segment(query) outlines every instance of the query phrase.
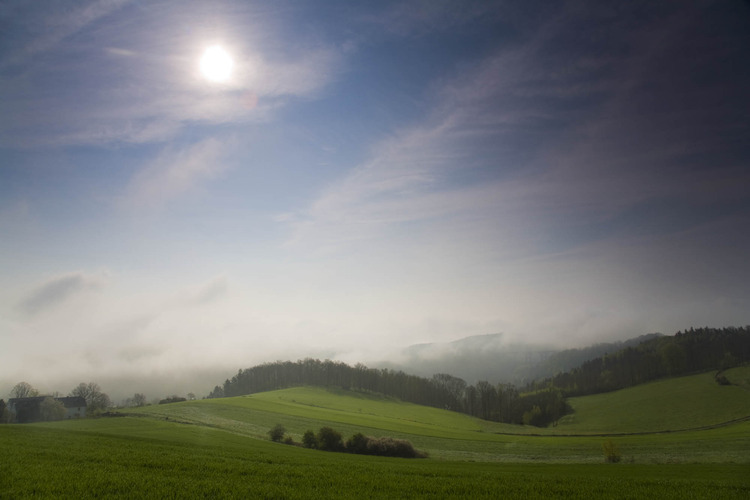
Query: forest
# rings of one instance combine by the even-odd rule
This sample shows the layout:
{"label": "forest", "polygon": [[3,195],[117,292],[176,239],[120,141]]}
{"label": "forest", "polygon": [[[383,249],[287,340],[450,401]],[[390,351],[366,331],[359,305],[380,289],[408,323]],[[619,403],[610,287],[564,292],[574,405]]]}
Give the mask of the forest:
{"label": "forest", "polygon": [[302,385],[332,387],[383,394],[400,400],[433,407],[457,411],[493,421],[539,425],[549,424],[564,414],[568,408],[559,390],[549,388],[522,394],[514,386],[507,384],[492,384],[484,380],[471,385],[462,379],[448,374],[437,374],[430,378],[409,375],[402,371],[369,368],[362,364],[351,366],[341,362],[308,358],[294,362],[290,361],[277,361],[238,371],[236,375],[211,391],[209,398],[237,396]]}
{"label": "forest", "polygon": [[526,389],[531,390],[554,388],[560,390],[566,397],[587,395],[616,390],[663,378],[714,370],[720,371],[750,360],[750,326],[742,327],[710,328],[694,328],[668,336],[651,338],[635,346],[630,346],[609,354],[586,361],[580,367],[531,384]]}
{"label": "forest", "polygon": [[413,403],[461,412],[487,420],[508,423],[542,426],[553,424],[570,410],[566,397],[611,391],[666,377],[711,370],[721,370],[750,360],[750,327],[692,329],[669,336],[650,337],[639,344],[585,362],[577,368],[540,381],[535,381],[520,389],[510,384],[489,382],[483,379],[472,385],[460,378],[444,373],[435,374],[430,379],[395,370],[369,368],[362,364],[351,366],[341,362],[313,359],[267,363],[239,371],[236,375],[211,391],[209,398],[237,396],[301,385],[312,385],[378,393]]}

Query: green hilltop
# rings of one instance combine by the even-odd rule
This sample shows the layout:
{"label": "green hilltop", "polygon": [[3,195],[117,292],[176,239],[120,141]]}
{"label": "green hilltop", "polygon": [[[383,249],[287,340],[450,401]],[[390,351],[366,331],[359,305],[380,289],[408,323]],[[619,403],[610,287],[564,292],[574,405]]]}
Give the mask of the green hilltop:
{"label": "green hilltop", "polygon": [[[711,373],[669,379],[610,393],[609,410],[603,409],[597,395],[572,399],[575,421],[562,420],[557,427],[539,428],[486,421],[461,413],[413,404],[367,392],[306,386],[235,397],[182,402],[131,409],[117,417],[0,426],[0,440],[7,451],[0,459],[1,497],[150,498],[262,497],[267,498],[432,498],[436,497],[509,498],[546,498],[557,496],[619,498],[626,493],[629,498],[747,498],[750,490],[747,468],[750,463],[750,423],[747,419],[719,426],[750,408],[749,367],[726,370],[729,386],[718,384]],[[358,433],[407,439],[429,455],[427,459],[401,459],[326,452],[271,442],[267,431],[280,423],[296,443],[306,430],[329,426],[348,436]],[[714,410],[683,417],[665,417],[664,408],[687,394]],[[645,428],[674,432],[632,433],[633,423],[614,418],[623,407]],[[603,448],[609,443],[617,447],[621,464],[604,464]]]}
{"label": "green hilltop", "polygon": [[[150,406],[133,410],[132,415],[221,429],[253,438],[266,439],[268,430],[275,424],[282,424],[297,443],[306,430],[327,426],[338,429],[346,436],[359,432],[375,436],[392,436],[409,440],[435,458],[487,461],[531,461],[596,462],[601,460],[600,444],[604,435],[620,441],[624,451],[633,443],[641,456],[629,456],[634,461],[654,461],[664,454],[664,445],[674,436],[696,445],[681,448],[680,454],[669,459],[679,461],[748,461],[750,445],[750,392],[738,385],[719,385],[712,372],[696,375],[668,379],[611,393],[575,398],[571,402],[575,411],[554,427],[541,428],[486,421],[460,413],[413,404],[374,394],[348,390],[317,387],[297,387],[237,397]],[[749,367],[727,370],[729,380],[740,382],[747,378]],[[706,439],[714,440],[715,445],[705,448]]]}

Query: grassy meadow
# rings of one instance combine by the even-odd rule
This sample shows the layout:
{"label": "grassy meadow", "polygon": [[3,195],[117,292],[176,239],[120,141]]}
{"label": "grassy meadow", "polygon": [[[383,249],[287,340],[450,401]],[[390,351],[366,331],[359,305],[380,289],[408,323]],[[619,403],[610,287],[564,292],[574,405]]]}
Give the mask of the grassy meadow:
{"label": "grassy meadow", "polygon": [[746,498],[750,488],[746,474],[748,464],[509,464],[456,461],[392,459],[322,452],[260,440],[209,427],[138,418],[123,418],[4,427],[0,431],[3,444],[17,451],[12,458],[6,453],[0,463],[0,498],[44,497],[71,498],[119,497],[124,498],[297,498],[356,497],[381,498],[469,497],[482,498],[540,498],[554,496],[613,498],[630,497],[687,498]]}
{"label": "grassy meadow", "polygon": [[726,374],[728,379],[737,385],[719,386],[714,378],[714,372],[657,381],[617,391],[572,399],[568,400],[574,410],[573,414],[562,417],[557,428],[561,431],[576,433],[628,433],[674,431],[715,425],[750,416],[750,394],[747,384],[749,367],[730,369]]}
{"label": "grassy meadow", "polygon": [[[747,498],[750,494],[750,421],[702,430],[676,431],[707,426],[737,418],[743,407],[748,415],[750,391],[742,387],[704,384],[712,373],[662,381],[618,392],[611,402],[601,402],[601,395],[575,399],[575,420],[545,430],[482,421],[468,416],[351,391],[301,387],[239,397],[150,406],[127,411],[128,416],[48,423],[0,426],[0,441],[5,451],[0,459],[0,498],[49,497],[78,498],[114,497],[215,498],[303,498],[320,497],[417,498],[432,497],[531,498],[566,496],[609,498]],[[405,438],[430,455],[427,459],[399,459],[324,452],[270,442],[266,431],[279,422],[298,443],[305,430],[329,425],[348,437],[354,433]],[[694,394],[703,398],[715,411],[686,413],[684,422],[662,413],[670,391]],[[602,445],[609,438],[618,446],[623,460],[617,464],[605,464]],[[613,414],[627,408],[632,417],[607,421],[604,404],[611,404]],[[635,420],[648,429],[671,432],[632,435]],[[747,372],[726,373],[732,381],[745,379]],[[634,407],[622,402],[640,402]],[[591,432],[610,435],[584,435]]]}

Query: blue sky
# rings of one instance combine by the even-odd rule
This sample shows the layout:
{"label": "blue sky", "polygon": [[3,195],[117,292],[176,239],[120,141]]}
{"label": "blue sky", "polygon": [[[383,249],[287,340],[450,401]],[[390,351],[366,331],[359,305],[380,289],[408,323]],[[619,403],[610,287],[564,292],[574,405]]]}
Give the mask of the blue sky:
{"label": "blue sky", "polygon": [[[469,335],[502,332],[511,340],[572,345],[698,327],[750,324],[750,265],[747,260],[750,220],[750,96],[750,8],[746,2],[486,2],[421,1],[383,2],[151,2],[121,1],[0,2],[0,342],[0,382],[9,388],[19,380],[63,393],[82,380],[145,379],[228,372],[260,362],[309,356],[368,362],[386,359],[408,344],[454,340]],[[218,44],[235,63],[228,81],[212,82],[200,72],[203,51]],[[192,378],[184,392],[206,390]]]}

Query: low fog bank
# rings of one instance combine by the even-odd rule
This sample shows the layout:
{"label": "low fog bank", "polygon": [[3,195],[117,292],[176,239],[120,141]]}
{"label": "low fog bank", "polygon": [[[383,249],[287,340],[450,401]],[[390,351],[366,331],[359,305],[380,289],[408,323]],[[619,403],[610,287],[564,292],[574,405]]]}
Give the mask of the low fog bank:
{"label": "low fog bank", "polygon": [[479,380],[486,380],[494,382],[516,383],[525,378],[531,370],[561,349],[550,343],[526,343],[510,340],[504,335],[500,333],[466,337],[450,342],[416,344],[405,348],[396,359],[382,361],[376,364],[380,367],[401,370],[428,378],[437,373],[446,373],[463,379],[472,384]]}
{"label": "low fog bank", "polygon": [[0,398],[8,398],[13,387],[19,382],[24,381],[30,384],[42,395],[67,395],[80,383],[96,382],[103,392],[107,394],[114,405],[121,405],[126,399],[131,398],[137,393],[145,395],[147,402],[151,403],[173,395],[184,397],[191,393],[198,399],[205,397],[215,385],[220,384],[227,378],[236,373],[236,369],[222,368],[207,369],[177,371],[177,370],[158,373],[128,374],[100,374],[92,373],[88,376],[70,376],[66,375],[52,377],[44,375],[15,379],[3,378],[0,382]]}
{"label": "low fog bank", "polygon": [[600,342],[574,347],[548,343],[527,343],[509,338],[503,334],[492,334],[466,337],[452,342],[415,344],[402,350],[396,361],[382,361],[372,366],[400,370],[428,378],[437,373],[446,373],[463,379],[471,384],[484,380],[494,383],[506,383],[520,385],[575,368],[586,361],[623,348],[636,345],[650,338],[661,334],[653,333],[635,337],[605,342]]}
{"label": "low fog bank", "polygon": [[306,358],[329,359],[353,365],[363,363],[369,367],[398,370],[428,378],[437,373],[447,373],[461,378],[472,384],[482,380],[498,383],[520,384],[578,366],[584,361],[641,341],[644,337],[632,336],[606,342],[596,342],[574,346],[551,342],[524,342],[516,337],[497,333],[470,336],[447,342],[429,342],[407,346],[381,347],[377,349],[313,349],[290,346],[289,350],[255,351],[244,354],[235,352],[223,359],[215,358],[208,362],[191,365],[189,361],[150,366],[85,367],[66,370],[51,369],[43,370],[29,368],[20,370],[13,377],[6,375],[0,378],[0,398],[8,398],[14,385],[22,381],[28,382],[42,394],[66,395],[81,382],[96,382],[110,398],[113,404],[120,405],[137,393],[143,394],[148,402],[154,402],[172,395],[183,397],[193,394],[198,400],[207,396],[216,385],[221,385],[240,370],[264,363],[278,361],[294,361]]}

